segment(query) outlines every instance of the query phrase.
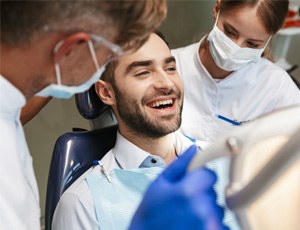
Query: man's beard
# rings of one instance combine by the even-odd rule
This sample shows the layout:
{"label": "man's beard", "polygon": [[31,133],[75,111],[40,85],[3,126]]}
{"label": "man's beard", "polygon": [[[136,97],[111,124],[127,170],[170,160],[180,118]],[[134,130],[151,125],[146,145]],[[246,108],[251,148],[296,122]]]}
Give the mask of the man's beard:
{"label": "man's beard", "polygon": [[[132,99],[128,99],[127,97],[122,95],[117,88],[113,86],[115,92],[116,102],[117,109],[120,117],[123,121],[128,127],[130,131],[141,136],[145,137],[156,138],[164,136],[170,133],[176,131],[180,127],[181,123],[181,118],[182,104],[180,104],[177,114],[163,117],[156,118],[152,118],[141,109],[137,100]],[[178,104],[178,100],[182,97],[179,95],[175,95],[178,97],[176,101]],[[154,96],[159,96],[158,94]],[[176,119],[173,118],[176,117]]]}

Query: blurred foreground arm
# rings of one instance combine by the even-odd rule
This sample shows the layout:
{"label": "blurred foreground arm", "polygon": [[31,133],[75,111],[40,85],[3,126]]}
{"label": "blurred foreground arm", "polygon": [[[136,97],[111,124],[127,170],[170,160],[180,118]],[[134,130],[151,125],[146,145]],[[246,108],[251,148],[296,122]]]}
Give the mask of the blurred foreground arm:
{"label": "blurred foreground arm", "polygon": [[224,211],[216,202],[216,194],[213,189],[213,186],[216,181],[216,175],[210,170],[203,168],[197,169],[189,173],[186,172],[189,163],[197,151],[197,146],[191,146],[181,157],[172,163],[151,185],[145,194],[144,198],[139,206],[131,223],[129,230],[164,229],[178,230],[181,229],[213,230],[228,229],[226,226],[222,225]]}
{"label": "blurred foreground arm", "polygon": [[31,98],[22,109],[21,113],[20,118],[22,125],[24,125],[32,119],[46,104],[50,101],[52,97],[41,97],[35,96]]}

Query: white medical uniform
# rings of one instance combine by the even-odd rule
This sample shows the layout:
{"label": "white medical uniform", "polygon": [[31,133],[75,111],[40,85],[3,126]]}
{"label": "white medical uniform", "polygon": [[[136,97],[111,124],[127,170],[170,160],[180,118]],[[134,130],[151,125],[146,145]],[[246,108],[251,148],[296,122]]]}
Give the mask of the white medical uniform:
{"label": "white medical uniform", "polygon": [[300,92],[287,73],[279,67],[262,57],[257,63],[251,63],[245,67],[232,73],[223,80],[214,80],[202,63],[199,57],[198,51],[202,41],[185,47],[172,50],[172,54],[175,56],[178,70],[184,83],[184,94],[185,94],[182,118],[182,130],[185,134],[197,139],[205,141],[211,141],[219,135],[225,133],[234,127],[232,124],[216,117],[216,115],[220,115],[235,121],[243,123],[253,120],[260,116],[276,109],[296,104],[300,104]]}
{"label": "white medical uniform", "polygon": [[32,159],[29,153],[22,126],[19,119],[21,108],[25,105],[26,101],[24,95],[14,86],[2,76],[0,76],[0,181],[1,185],[0,194],[0,229],[15,230],[20,230],[24,229],[29,230],[35,230],[40,229],[40,214],[38,190],[33,169]]}

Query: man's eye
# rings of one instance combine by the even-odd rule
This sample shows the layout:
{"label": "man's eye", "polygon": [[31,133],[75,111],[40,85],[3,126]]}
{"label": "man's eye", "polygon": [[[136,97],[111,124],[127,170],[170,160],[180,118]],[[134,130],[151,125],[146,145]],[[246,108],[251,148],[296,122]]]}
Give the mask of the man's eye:
{"label": "man's eye", "polygon": [[140,71],[142,72],[138,72],[133,76],[141,77],[149,75],[151,73],[148,71]]}
{"label": "man's eye", "polygon": [[176,66],[169,66],[171,67],[167,67],[166,70],[167,72],[172,73],[177,71],[177,70]]}

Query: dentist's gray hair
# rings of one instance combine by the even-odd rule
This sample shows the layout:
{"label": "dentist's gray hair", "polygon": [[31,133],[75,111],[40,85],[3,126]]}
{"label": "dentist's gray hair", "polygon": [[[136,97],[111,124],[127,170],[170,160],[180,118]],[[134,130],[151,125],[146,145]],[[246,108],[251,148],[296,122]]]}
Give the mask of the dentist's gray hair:
{"label": "dentist's gray hair", "polygon": [[55,31],[66,34],[70,34],[79,32],[106,34],[112,31],[116,31],[116,43],[123,46],[128,47],[141,46],[145,41],[150,33],[156,29],[166,17],[167,8],[166,4],[166,0],[88,0],[79,0],[75,1],[69,0],[39,0],[31,1],[23,0],[15,1],[0,1],[1,17],[1,34],[0,32],[1,43],[8,45],[22,45],[27,43],[37,36],[47,36],[47,32]]}

